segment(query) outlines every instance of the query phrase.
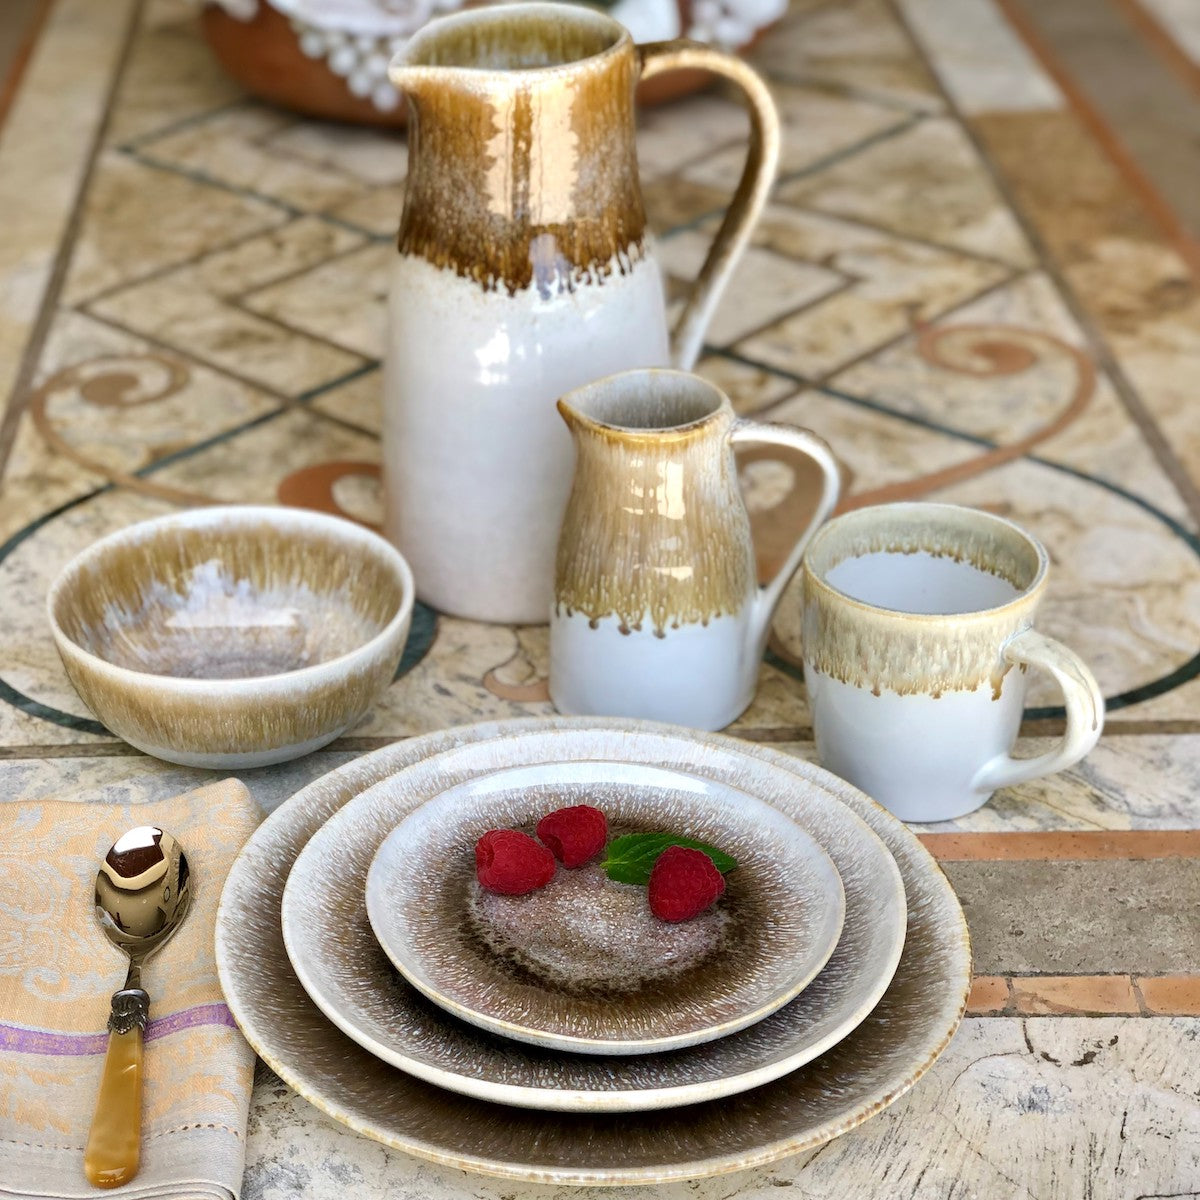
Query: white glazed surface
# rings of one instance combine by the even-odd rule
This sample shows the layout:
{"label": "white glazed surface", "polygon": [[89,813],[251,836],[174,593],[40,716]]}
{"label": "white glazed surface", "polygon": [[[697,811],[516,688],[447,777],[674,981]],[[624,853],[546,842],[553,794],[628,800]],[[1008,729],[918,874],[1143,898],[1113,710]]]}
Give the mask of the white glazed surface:
{"label": "white glazed surface", "polygon": [[575,386],[625,368],[667,365],[670,356],[661,274],[650,253],[623,272],[615,268],[599,283],[579,282],[571,293],[541,297],[536,284],[510,297],[503,289],[491,291],[418,257],[398,255],[393,266],[384,398],[386,531],[412,565],[420,598],[442,611],[473,619],[510,623],[545,623],[552,601],[555,545],[569,490],[573,459],[571,441],[553,402]]}
{"label": "white glazed surface", "polygon": [[[989,681],[975,689],[947,691],[938,696],[926,694],[900,695],[883,689],[881,694],[809,670],[805,673],[821,764],[883,802],[902,820],[926,822],[954,819],[978,808],[988,800],[992,790],[975,785],[981,766],[1007,753],[1017,736],[1027,687],[1025,674],[1017,669],[1006,674],[998,699]],[[1021,595],[1009,581],[948,558],[921,552],[906,554],[879,552],[842,560],[826,574],[828,582],[851,598],[904,612],[949,615],[998,607]]]}
{"label": "white glazed surface", "polygon": [[972,691],[951,691],[938,696],[884,692],[878,694],[807,669],[805,675],[819,759],[823,766],[879,800],[896,816],[909,822],[934,822],[957,818],[984,805],[992,791],[975,783],[982,766],[1009,753],[1019,730],[1027,684],[1026,674],[1014,668],[1005,678],[1000,698],[995,700],[990,682]]}
{"label": "white glazed surface", "polygon": [[[550,620],[550,696],[557,710],[563,714],[618,716],[670,722],[704,730],[718,730],[736,719],[752,701],[757,665],[757,647],[748,630],[748,614],[754,601],[749,597],[740,614],[713,618],[706,624],[688,624],[668,629],[663,637],[656,636],[648,618],[641,629],[622,633],[619,617],[602,617],[593,629],[587,616],[557,613]],[[633,679],[642,681],[636,688],[630,686]]]}

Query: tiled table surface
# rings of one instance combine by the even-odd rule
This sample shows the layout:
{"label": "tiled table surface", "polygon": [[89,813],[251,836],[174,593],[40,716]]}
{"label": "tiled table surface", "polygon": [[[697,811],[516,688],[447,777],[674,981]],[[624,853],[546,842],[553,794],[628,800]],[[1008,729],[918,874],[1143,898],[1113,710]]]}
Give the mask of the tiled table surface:
{"label": "tiled table surface", "polygon": [[[758,51],[787,123],[782,180],[712,332],[702,370],[729,390],[741,411],[809,425],[829,439],[849,470],[853,499],[927,495],[990,507],[1027,525],[1048,544],[1055,565],[1043,625],[1089,657],[1111,703],[1108,731],[1092,757],[1067,775],[1004,792],[984,811],[929,836],[969,911],[978,973],[969,1018],[932,1074],[882,1116],[815,1153],[758,1172],[658,1191],[662,1197],[1152,1197],[1196,1195],[1200,1184],[1200,540],[1200,420],[1194,403],[1200,310],[1188,265],[1193,252],[1056,75],[1052,54],[1032,37],[1017,0],[806,0]],[[250,102],[216,71],[181,0],[58,0],[51,10],[0,135],[0,388],[14,397],[0,440],[0,793],[9,800],[149,798],[171,794],[201,777],[133,754],[94,723],[64,680],[44,623],[41,599],[60,564],[99,534],[183,503],[236,499],[321,505],[369,521],[378,510],[379,371],[385,270],[407,163],[402,139],[300,121]],[[266,809],[323,771],[395,738],[480,718],[545,712],[546,630],[484,627],[419,611],[413,666],[349,739],[298,764],[246,776]],[[565,1195],[434,1169],[341,1130],[264,1072],[252,1099],[246,1196],[507,1197]],[[684,280],[695,267],[738,169],[742,113],[718,94],[645,115],[641,146],[647,199],[667,268]],[[807,705],[795,670],[795,607],[786,603],[757,699],[733,732],[812,756]],[[787,464],[755,463],[745,485],[760,529],[776,529],[795,481]],[[1037,693],[1027,749],[1061,728],[1053,694]]]}

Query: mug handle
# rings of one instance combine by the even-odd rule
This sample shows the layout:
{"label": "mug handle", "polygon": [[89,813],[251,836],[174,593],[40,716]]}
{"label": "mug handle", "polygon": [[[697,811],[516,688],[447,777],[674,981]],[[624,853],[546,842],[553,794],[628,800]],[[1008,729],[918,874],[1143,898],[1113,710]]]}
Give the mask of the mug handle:
{"label": "mug handle", "polygon": [[1096,745],[1103,727],[1105,706],[1102,693],[1090,669],[1076,653],[1060,642],[1029,628],[1017,634],[1004,645],[1002,655],[1007,662],[1017,665],[1038,667],[1052,675],[1062,690],[1066,709],[1066,729],[1058,746],[1049,752],[1028,758],[1016,758],[1009,754],[999,755],[981,768],[973,782],[973,789],[988,792],[1059,772],[1078,762]]}
{"label": "mug handle", "polygon": [[765,205],[777,171],[781,140],[779,116],[767,87],[761,77],[741,59],[686,39],[672,40],[638,46],[643,81],[673,70],[705,70],[729,80],[744,94],[751,123],[748,155],[741,179],[703,265],[691,288],[672,335],[672,364],[681,369],[692,369],[699,355],[707,327],[736,264],[744,253],[754,226]]}
{"label": "mug handle", "polygon": [[801,452],[813,460],[822,471],[823,483],[821,497],[810,522],[799,536],[782,567],[768,583],[758,588],[753,604],[748,633],[760,657],[765,647],[772,617],[786,587],[799,566],[805,550],[812,536],[831,513],[839,498],[841,483],[840,469],[828,444],[813,432],[788,425],[738,420],[732,425],[729,437],[731,444],[750,443],[782,446]]}

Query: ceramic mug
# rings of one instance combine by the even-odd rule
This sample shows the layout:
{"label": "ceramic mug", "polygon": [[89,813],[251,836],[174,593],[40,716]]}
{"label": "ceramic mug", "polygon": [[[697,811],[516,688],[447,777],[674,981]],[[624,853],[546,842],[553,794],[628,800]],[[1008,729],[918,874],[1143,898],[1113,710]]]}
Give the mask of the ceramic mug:
{"label": "ceramic mug", "polygon": [[[939,822],[961,816],[982,806],[996,789],[1058,772],[1081,760],[1097,742],[1103,725],[1104,700],[1090,669],[1072,650],[1032,628],[1046,586],[1049,557],[1041,544],[1014,523],[979,510],[935,503],[903,503],[862,508],[831,520],[812,540],[802,567],[804,670],[820,762],[908,822]],[[1064,693],[1066,732],[1054,750],[1028,759],[1010,755],[1021,723],[1029,666],[1048,672]]]}
{"label": "ceramic mug", "polygon": [[[751,702],[773,613],[810,537],[836,504],[840,482],[838,467],[827,445],[813,433],[793,427],[738,420],[727,397],[713,384],[683,371],[649,369],[619,373],[571,392],[558,403],[576,444],[576,470],[559,540],[550,639],[550,694],[560,713],[648,718],[712,731],[732,722]],[[778,574],[764,587],[758,587],[749,518],[739,490],[733,447],[743,443],[774,443],[813,458],[824,480],[818,505]]]}

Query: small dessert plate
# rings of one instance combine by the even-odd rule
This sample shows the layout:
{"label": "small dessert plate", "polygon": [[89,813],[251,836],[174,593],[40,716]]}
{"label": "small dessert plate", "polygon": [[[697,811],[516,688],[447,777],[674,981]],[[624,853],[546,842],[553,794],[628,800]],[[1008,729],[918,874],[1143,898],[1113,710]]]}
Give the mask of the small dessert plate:
{"label": "small dessert plate", "polygon": [[[798,995],[823,967],[837,945],[845,914],[844,892],[836,866],[811,836],[776,808],[724,784],[663,768],[615,762],[572,762],[534,765],[493,773],[449,789],[418,808],[383,841],[367,875],[367,914],[381,946],[403,976],[436,1004],[471,1024],[519,1041],[577,1053],[611,1055],[654,1053],[713,1040],[758,1022]],[[608,816],[610,838],[637,832],[675,833],[706,842],[738,860],[717,903],[690,921],[667,924],[650,913],[646,887],[609,880],[598,859],[572,871],[560,866],[548,886],[522,896],[497,895],[480,888],[475,871],[474,843],[488,830],[516,828],[532,834],[539,818],[556,808],[589,802]]]}

